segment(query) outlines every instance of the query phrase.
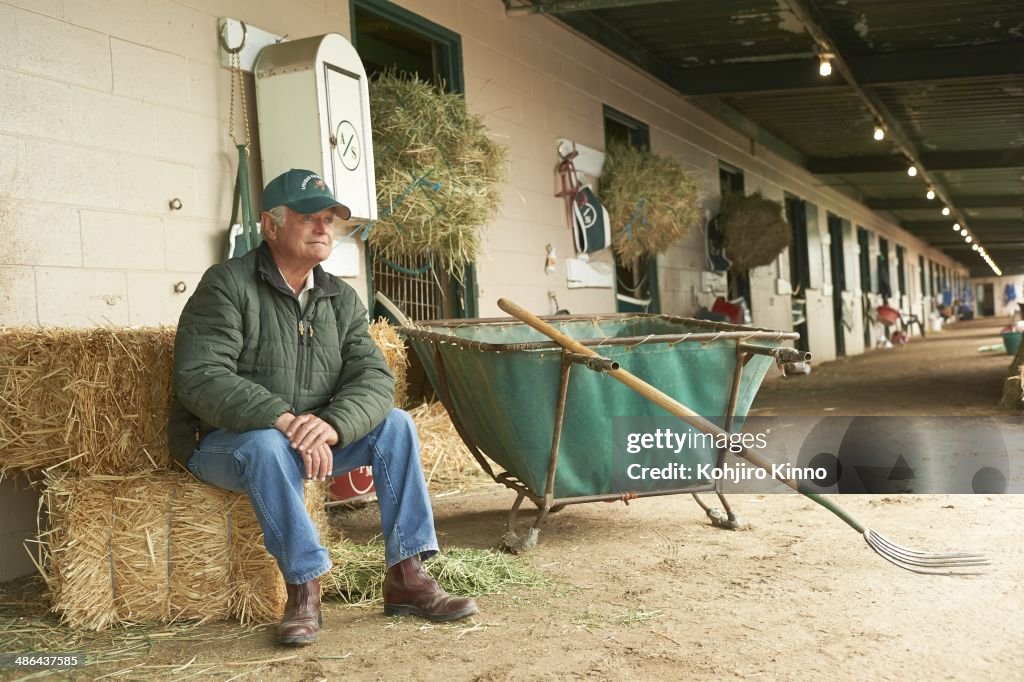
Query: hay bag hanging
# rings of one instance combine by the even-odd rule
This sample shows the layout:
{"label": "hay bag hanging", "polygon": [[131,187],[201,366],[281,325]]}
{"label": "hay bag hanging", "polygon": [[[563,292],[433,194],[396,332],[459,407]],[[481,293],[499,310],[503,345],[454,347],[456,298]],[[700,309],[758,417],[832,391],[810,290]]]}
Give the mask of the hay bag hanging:
{"label": "hay bag hanging", "polygon": [[469,113],[463,95],[442,92],[434,86],[414,78],[386,72],[369,84],[379,218],[369,233],[369,242],[384,258],[415,257],[442,264],[457,273],[476,258],[480,248],[482,228],[494,217],[501,202],[500,186],[506,176],[506,148],[490,139],[481,117]]}
{"label": "hay bag hanging", "polygon": [[719,220],[719,227],[725,239],[725,255],[732,263],[730,270],[740,272],[769,264],[791,243],[791,229],[784,217],[782,203],[763,197],[759,191],[749,195],[729,191],[723,197]]}
{"label": "hay bag hanging", "polygon": [[620,258],[627,261],[640,256],[660,253],[683,236],[691,225],[697,224],[700,218],[700,192],[696,175],[685,170],[679,161],[620,143],[613,142],[608,147],[601,177],[601,195],[612,219],[613,247]]}

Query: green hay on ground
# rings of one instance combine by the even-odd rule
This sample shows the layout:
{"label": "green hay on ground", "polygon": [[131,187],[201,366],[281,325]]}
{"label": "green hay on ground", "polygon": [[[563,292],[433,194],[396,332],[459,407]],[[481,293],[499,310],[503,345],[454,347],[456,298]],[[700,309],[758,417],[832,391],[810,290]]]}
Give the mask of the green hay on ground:
{"label": "green hay on ground", "polygon": [[[550,584],[550,579],[524,565],[522,560],[510,555],[490,550],[455,548],[442,552],[426,564],[427,570],[448,593],[475,597],[487,594],[498,594],[517,588],[531,589],[544,587]],[[385,574],[383,543],[376,539],[365,544],[344,540],[327,547],[334,566],[330,572],[321,577],[321,584],[325,598],[337,598],[351,604],[374,604],[382,601],[382,588]]]}

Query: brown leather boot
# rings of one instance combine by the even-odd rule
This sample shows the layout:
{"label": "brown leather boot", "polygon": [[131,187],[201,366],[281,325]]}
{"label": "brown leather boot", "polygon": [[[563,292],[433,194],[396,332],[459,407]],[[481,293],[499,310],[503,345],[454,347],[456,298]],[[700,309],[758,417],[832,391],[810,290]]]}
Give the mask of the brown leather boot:
{"label": "brown leather boot", "polygon": [[303,584],[286,584],[287,600],[284,616],[277,629],[277,642],[282,645],[300,646],[316,643],[319,629],[322,625],[321,604],[321,593],[319,579],[314,579]]}
{"label": "brown leather boot", "polygon": [[464,618],[477,612],[477,606],[474,599],[465,597],[454,597],[447,594],[427,572],[418,557],[410,557],[388,569],[383,587],[384,611],[386,616],[414,615],[433,621],[450,621]]}

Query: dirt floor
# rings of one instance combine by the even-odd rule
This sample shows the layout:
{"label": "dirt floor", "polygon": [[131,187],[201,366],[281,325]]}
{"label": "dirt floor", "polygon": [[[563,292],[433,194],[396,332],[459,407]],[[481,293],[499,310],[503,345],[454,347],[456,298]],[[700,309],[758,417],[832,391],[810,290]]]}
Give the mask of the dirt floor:
{"label": "dirt floor", "polygon": [[[653,498],[624,504],[579,504],[549,518],[537,549],[521,559],[554,581],[549,587],[481,597],[479,616],[458,625],[432,625],[411,619],[385,619],[379,610],[328,604],[320,643],[297,651],[274,647],[270,628],[247,632],[230,625],[205,626],[180,638],[154,639],[147,654],[88,669],[83,680],[113,673],[112,679],[200,677],[288,680],[387,679],[503,680],[552,679],[960,680],[1021,679],[1024,668],[1024,496],[843,496],[839,501],[868,524],[900,542],[924,548],[985,550],[994,562],[988,575],[969,577],[920,576],[900,570],[877,557],[854,531],[817,505],[798,495],[743,495],[732,502],[750,528],[740,531],[715,530],[688,496]],[[979,353],[977,347],[999,343],[998,322],[973,322],[894,348],[817,366],[809,376],[768,379],[754,404],[754,415],[819,415],[825,412],[850,415],[1006,415],[996,409],[1009,357],[1001,353]],[[513,494],[492,483],[437,497],[435,509],[442,545],[483,548],[496,545]],[[333,515],[349,537],[366,540],[378,531],[374,506]]]}

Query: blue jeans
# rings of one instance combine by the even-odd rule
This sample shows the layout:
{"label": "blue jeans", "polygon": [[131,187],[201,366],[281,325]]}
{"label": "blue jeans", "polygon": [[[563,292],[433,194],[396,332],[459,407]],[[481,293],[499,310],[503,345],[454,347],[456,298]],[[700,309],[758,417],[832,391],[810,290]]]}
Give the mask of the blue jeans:
{"label": "blue jeans", "polygon": [[[190,458],[187,468],[199,479],[220,488],[247,494],[264,534],[266,549],[274,556],[287,583],[300,584],[320,576],[331,568],[331,561],[303,504],[304,466],[300,455],[290,445],[286,437],[276,429],[263,429],[240,433],[220,429],[205,436]],[[405,411],[393,409],[384,421],[360,441],[333,449],[333,475],[337,476],[361,466],[371,466],[380,509],[386,565],[390,567],[409,557],[429,558],[438,551],[430,502],[419,458],[419,440],[412,420]]]}

